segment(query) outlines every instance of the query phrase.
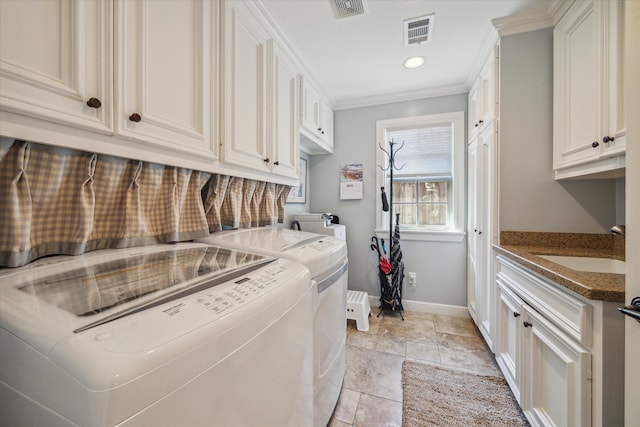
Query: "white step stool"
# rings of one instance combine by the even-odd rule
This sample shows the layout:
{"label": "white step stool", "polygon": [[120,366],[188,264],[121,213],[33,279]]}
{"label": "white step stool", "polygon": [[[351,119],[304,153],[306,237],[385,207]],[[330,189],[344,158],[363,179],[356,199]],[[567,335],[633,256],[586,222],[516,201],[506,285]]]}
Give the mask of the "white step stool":
{"label": "white step stool", "polygon": [[347,293],[347,311],[346,318],[349,319],[356,320],[356,326],[359,331],[369,331],[369,322],[368,318],[371,311],[367,292],[348,290]]}

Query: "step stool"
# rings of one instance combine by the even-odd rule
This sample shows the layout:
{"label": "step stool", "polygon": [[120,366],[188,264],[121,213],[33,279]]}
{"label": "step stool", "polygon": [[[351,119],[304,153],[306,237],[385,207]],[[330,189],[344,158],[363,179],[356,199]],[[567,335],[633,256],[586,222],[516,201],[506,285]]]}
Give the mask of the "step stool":
{"label": "step stool", "polygon": [[349,319],[356,320],[356,326],[359,331],[369,331],[369,322],[368,318],[371,311],[367,292],[348,290],[347,293],[347,311],[346,318]]}

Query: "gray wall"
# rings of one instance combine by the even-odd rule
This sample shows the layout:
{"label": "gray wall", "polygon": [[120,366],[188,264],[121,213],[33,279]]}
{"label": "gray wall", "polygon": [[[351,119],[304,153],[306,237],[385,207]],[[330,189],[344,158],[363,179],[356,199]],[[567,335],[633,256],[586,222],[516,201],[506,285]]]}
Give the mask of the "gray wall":
{"label": "gray wall", "polygon": [[[467,110],[467,94],[336,111],[334,115],[334,154],[325,156],[311,156],[310,163],[309,191],[311,212],[331,212],[339,216],[341,223],[346,225],[349,257],[349,289],[367,291],[371,295],[380,295],[376,274],[376,261],[369,246],[376,224],[375,201],[380,195],[376,185],[376,152],[378,148],[376,138],[376,120]],[[417,288],[405,287],[403,298],[407,300],[462,306],[466,306],[466,243],[401,241],[406,271],[417,272]],[[341,166],[348,163],[362,163],[364,171],[364,194],[361,200],[339,200],[339,171]]]}
{"label": "gray wall", "polygon": [[572,180],[556,181],[552,170],[553,82],[553,33],[551,28],[537,31],[504,37],[500,40],[501,83],[500,106],[501,111],[500,158],[500,230],[576,232],[595,233],[607,232],[616,221],[616,210],[624,213],[624,199],[616,196],[616,180]]}

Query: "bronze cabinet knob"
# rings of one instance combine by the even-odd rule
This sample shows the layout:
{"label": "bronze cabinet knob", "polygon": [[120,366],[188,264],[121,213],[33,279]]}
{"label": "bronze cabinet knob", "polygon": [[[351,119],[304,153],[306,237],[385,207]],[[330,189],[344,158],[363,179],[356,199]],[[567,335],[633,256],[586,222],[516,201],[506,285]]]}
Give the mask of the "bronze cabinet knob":
{"label": "bronze cabinet knob", "polygon": [[86,105],[92,108],[97,109],[101,107],[101,102],[98,98],[92,97],[86,103]]}
{"label": "bronze cabinet knob", "polygon": [[139,122],[143,119],[142,118],[138,113],[134,113],[129,116],[129,120],[135,122]]}

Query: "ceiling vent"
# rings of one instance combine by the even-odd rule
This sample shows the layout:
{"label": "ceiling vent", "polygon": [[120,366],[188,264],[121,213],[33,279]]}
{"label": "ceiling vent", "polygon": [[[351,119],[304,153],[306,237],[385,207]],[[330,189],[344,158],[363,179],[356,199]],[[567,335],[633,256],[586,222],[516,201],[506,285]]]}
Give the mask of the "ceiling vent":
{"label": "ceiling vent", "polygon": [[363,0],[329,0],[332,6],[335,15],[337,19],[339,19],[357,15],[365,13],[364,12]]}
{"label": "ceiling vent", "polygon": [[435,14],[409,19],[403,21],[404,27],[404,36],[405,46],[414,45],[430,41],[432,36],[433,25],[435,16]]}

